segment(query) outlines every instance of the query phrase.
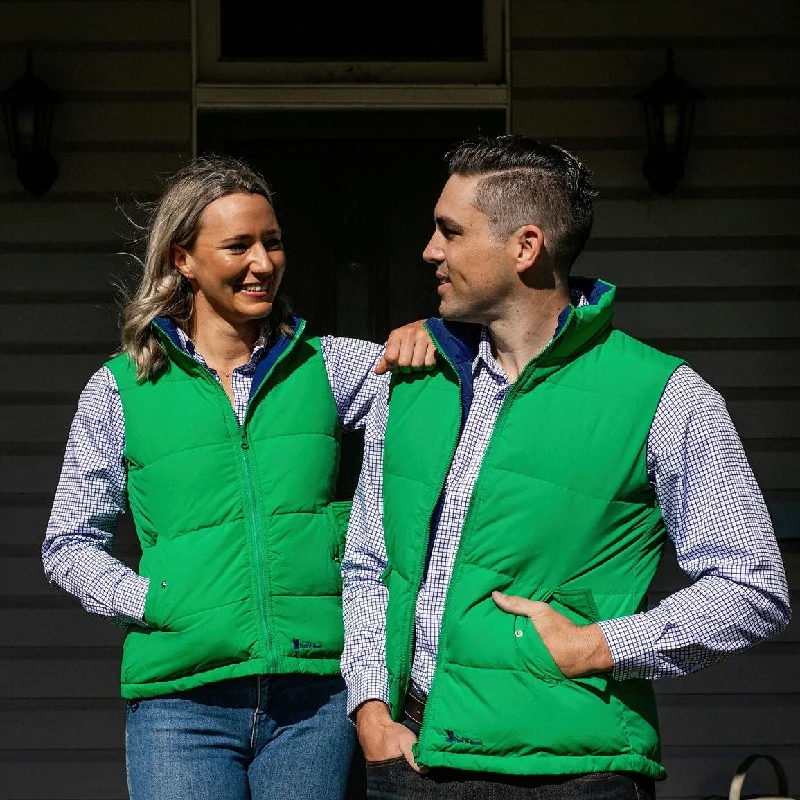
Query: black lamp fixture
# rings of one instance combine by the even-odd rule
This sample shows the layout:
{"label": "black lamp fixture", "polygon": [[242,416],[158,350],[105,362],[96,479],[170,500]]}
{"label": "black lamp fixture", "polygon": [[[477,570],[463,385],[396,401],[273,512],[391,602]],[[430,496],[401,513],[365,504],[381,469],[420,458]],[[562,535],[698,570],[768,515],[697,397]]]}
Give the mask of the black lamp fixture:
{"label": "black lamp fixture", "polygon": [[27,66],[25,75],[18,79],[4,92],[0,95],[11,157],[17,161],[17,176],[24,187],[38,197],[45,193],[53,184],[59,173],[59,165],[50,151],[50,146],[55,106],[63,100],[60,94],[50,89],[45,82],[33,75],[33,58],[30,49],[27,55]]}
{"label": "black lamp fixture", "polygon": [[688,152],[694,119],[696,102],[706,97],[674,73],[673,51],[671,46],[668,50],[666,72],[648,87],[636,94],[635,98],[642,103],[646,120],[648,144],[648,153],[643,162],[642,171],[650,186],[661,195],[667,195],[674,191],[684,175],[684,160]]}

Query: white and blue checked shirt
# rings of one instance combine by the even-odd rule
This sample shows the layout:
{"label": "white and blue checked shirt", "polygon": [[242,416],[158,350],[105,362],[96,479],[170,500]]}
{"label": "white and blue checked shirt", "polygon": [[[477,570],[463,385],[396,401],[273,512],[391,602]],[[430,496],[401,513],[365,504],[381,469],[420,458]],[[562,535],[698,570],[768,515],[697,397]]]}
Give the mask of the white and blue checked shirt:
{"label": "white and blue checked shirt", "polygon": [[[708,666],[785,628],[791,615],[784,569],[768,512],[722,397],[687,366],[680,366],[669,380],[651,426],[647,446],[647,470],[680,566],[695,583],[669,596],[650,611],[600,623],[613,658],[613,677],[654,679],[687,674]],[[341,668],[348,687],[348,715],[368,699],[388,700],[388,681],[385,659],[385,622],[387,591],[380,577],[387,563],[382,518],[383,446],[387,420],[389,379],[386,375],[365,427],[364,460],[353,506],[343,563],[345,642]],[[485,330],[473,363],[474,396],[441,497],[441,512],[432,527],[432,546],[416,607],[415,642],[411,680],[417,692],[428,693],[432,681],[445,599],[470,498],[499,410],[511,384],[493,356]]]}
{"label": "white and blue checked shirt", "polygon": [[[118,515],[126,512],[126,476],[123,460],[125,441],[124,417],[116,382],[108,368],[103,367],[91,377],[81,395],[69,434],[63,465],[42,549],[45,574],[50,581],[77,597],[87,611],[114,618],[120,623],[133,622],[142,623],[145,600],[149,582],[113,556],[112,550]],[[383,351],[383,346],[366,341],[321,336],[321,348],[339,417],[345,431],[363,427],[366,415],[382,379],[372,371]],[[240,424],[243,420],[256,367],[268,351],[260,339],[248,363],[235,369],[232,374],[234,409]],[[181,342],[188,353],[203,365],[208,366],[185,333],[178,329]],[[218,381],[220,375],[210,370]]]}

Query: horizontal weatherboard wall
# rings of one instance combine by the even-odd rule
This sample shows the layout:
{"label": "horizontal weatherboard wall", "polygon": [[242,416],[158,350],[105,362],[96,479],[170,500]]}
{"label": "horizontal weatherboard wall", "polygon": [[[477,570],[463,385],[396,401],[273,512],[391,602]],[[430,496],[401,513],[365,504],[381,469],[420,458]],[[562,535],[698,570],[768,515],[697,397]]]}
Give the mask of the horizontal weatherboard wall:
{"label": "horizontal weatherboard wall", "polygon": [[[165,178],[191,157],[191,37],[189,0],[0,1],[0,90],[24,73],[27,49],[32,49],[34,73],[64,97],[54,116],[53,149],[61,170],[48,195],[33,199],[16,179],[16,165],[8,153],[4,127],[0,132],[0,370],[4,377],[0,390],[0,623],[4,632],[0,646],[0,797],[10,800],[115,800],[127,797],[124,762],[124,706],[119,699],[119,654],[122,632],[111,623],[86,614],[76,601],[46,583],[39,553],[69,426],[82,386],[118,344],[118,283],[129,281],[135,263],[116,253],[138,250],[134,222],[142,220]],[[135,564],[136,548],[129,520],[123,520],[118,536],[118,555]]]}
{"label": "horizontal weatherboard wall", "polygon": [[[722,393],[768,503],[783,549],[794,603],[800,596],[800,363],[800,129],[800,18],[793,3],[768,0],[682,2],[678,0],[511,0],[511,118],[513,130],[556,141],[576,152],[592,169],[599,192],[597,218],[592,240],[575,266],[575,273],[602,277],[618,286],[617,324],[626,331],[684,359]],[[659,787],[659,800],[686,800],[726,794],[736,765],[750,752],[767,752],[779,757],[790,777],[790,787],[800,786],[800,743],[796,721],[800,648],[796,623],[785,634],[692,677],[657,684],[668,780]],[[706,96],[698,105],[684,179],[675,195],[663,199],[651,191],[640,171],[646,148],[643,111],[634,95],[664,72],[668,47],[673,48],[676,73]],[[650,594],[651,605],[686,583],[669,550]],[[745,792],[774,790],[774,779],[769,770],[754,769]]]}

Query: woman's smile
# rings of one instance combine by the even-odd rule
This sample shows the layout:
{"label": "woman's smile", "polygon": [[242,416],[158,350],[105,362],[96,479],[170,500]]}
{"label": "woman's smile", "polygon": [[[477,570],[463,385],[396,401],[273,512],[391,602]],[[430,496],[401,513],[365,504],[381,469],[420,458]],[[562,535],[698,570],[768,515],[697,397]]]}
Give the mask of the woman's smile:
{"label": "woman's smile", "polygon": [[257,325],[271,312],[285,267],[285,256],[280,230],[273,208],[265,197],[257,194],[235,193],[216,199],[204,209],[197,238],[191,250],[176,248],[174,264],[190,282],[195,296],[194,308],[196,328],[220,319],[235,327]]}

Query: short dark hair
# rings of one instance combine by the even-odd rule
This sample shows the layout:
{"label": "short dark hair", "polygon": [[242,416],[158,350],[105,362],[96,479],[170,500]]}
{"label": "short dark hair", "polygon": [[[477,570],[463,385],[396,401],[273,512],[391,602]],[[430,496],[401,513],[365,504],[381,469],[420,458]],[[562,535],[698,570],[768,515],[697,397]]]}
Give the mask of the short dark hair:
{"label": "short dark hair", "polygon": [[548,235],[551,256],[557,269],[566,277],[590,235],[594,219],[594,189],[591,172],[576,156],[559,146],[519,134],[507,134],[494,137],[479,136],[464,141],[446,155],[449,175],[486,177],[477,184],[474,205],[487,216],[490,233],[503,240],[524,224],[536,224]]}

